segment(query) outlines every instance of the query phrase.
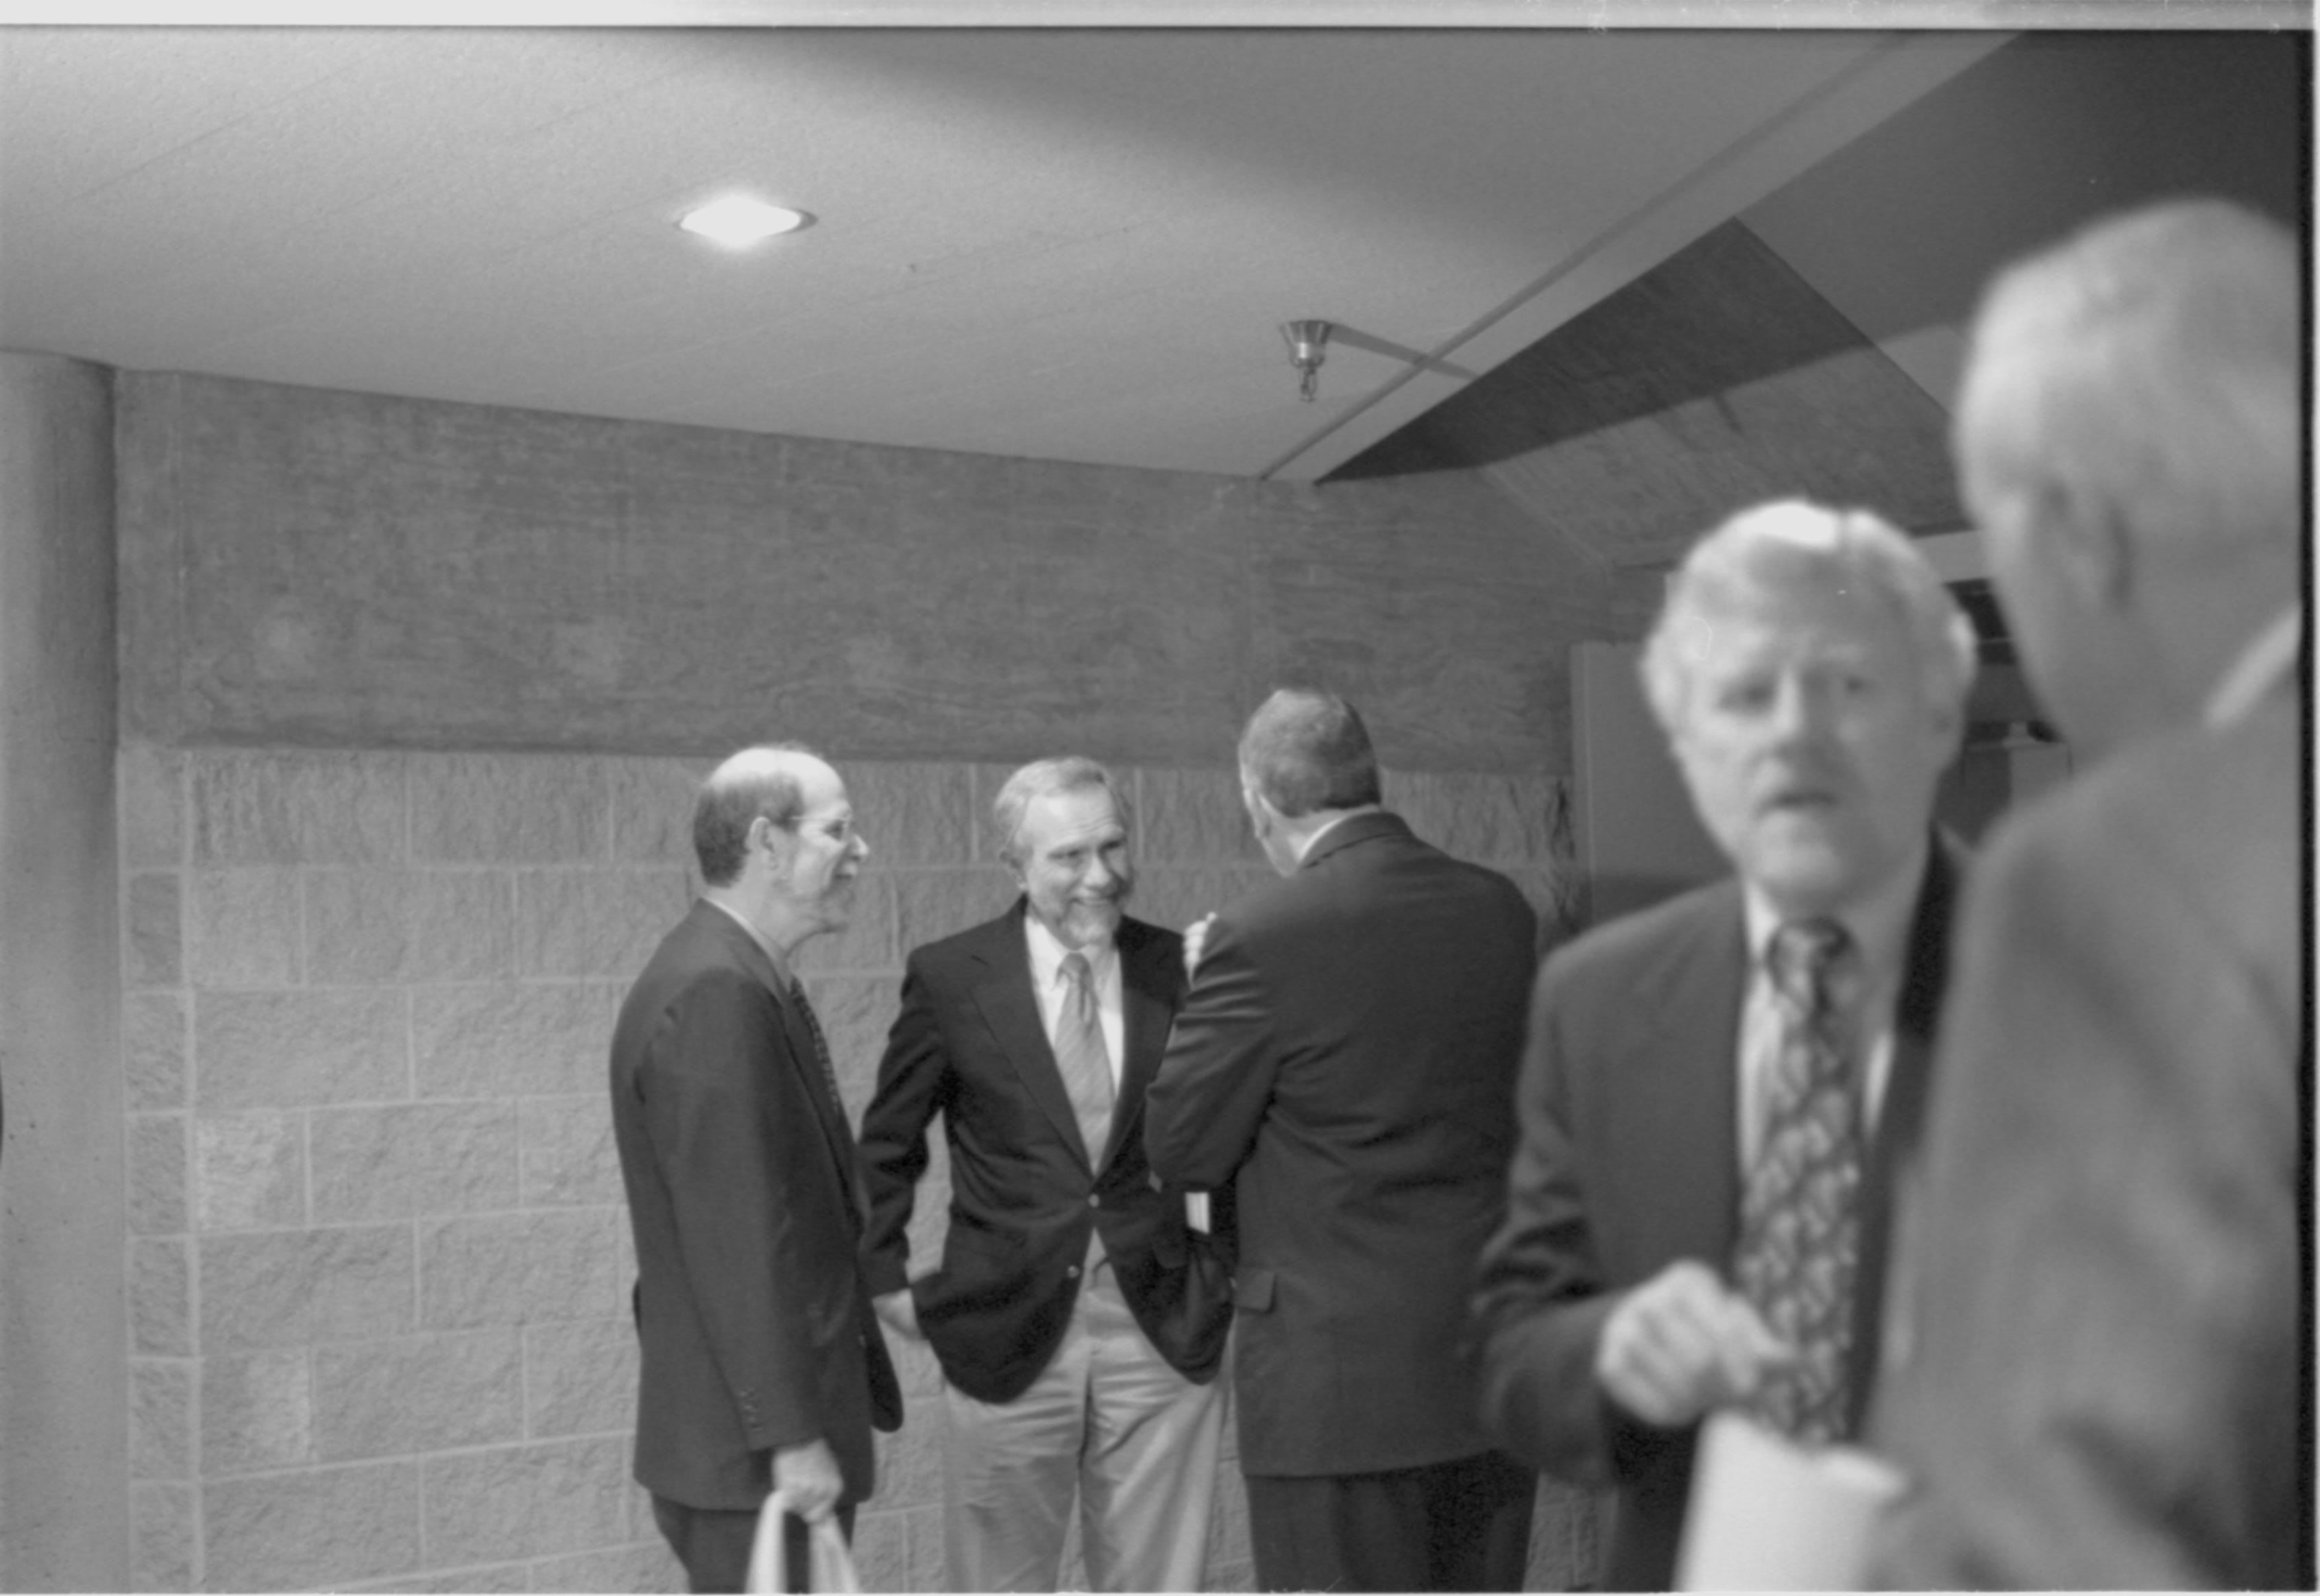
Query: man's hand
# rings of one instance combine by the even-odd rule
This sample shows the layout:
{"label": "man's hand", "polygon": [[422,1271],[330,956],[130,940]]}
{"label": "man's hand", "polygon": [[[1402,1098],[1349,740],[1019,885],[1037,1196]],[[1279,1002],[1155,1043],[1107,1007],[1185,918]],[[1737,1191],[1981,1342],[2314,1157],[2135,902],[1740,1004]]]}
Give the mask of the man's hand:
{"label": "man's hand", "polygon": [[1698,1260],[1681,1260],[1628,1292],[1605,1319],[1598,1344],[1594,1374],[1602,1388],[1618,1403],[1648,1423],[1668,1428],[1689,1424],[1711,1409],[1748,1400],[1770,1374],[1794,1363],[1796,1351],[1767,1328],[1751,1306]]}
{"label": "man's hand", "polygon": [[1188,980],[1194,975],[1202,954],[1210,929],[1216,916],[1213,911],[1203,916],[1187,927],[1183,934],[1183,947],[1184,966]]}
{"label": "man's hand", "polygon": [[872,1305],[878,1318],[891,1329],[912,1340],[924,1339],[919,1326],[911,1291],[907,1287],[874,1298]]}
{"label": "man's hand", "polygon": [[831,1515],[843,1493],[843,1477],[833,1454],[824,1441],[819,1438],[799,1446],[775,1449],[773,1461],[773,1487],[788,1494],[789,1510],[810,1522],[818,1521]]}

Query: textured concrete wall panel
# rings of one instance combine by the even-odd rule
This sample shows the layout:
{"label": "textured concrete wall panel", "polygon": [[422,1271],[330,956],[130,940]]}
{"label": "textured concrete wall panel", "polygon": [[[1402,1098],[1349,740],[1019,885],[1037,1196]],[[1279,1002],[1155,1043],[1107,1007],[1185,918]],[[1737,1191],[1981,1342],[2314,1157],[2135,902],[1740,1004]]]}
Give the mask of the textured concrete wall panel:
{"label": "textured concrete wall panel", "polygon": [[521,1440],[523,1434],[523,1373],[519,1334],[511,1328],[474,1333],[421,1336],[322,1347],[313,1351],[314,1441],[317,1458],[325,1463],[453,1449]]}
{"label": "textured concrete wall panel", "polygon": [[871,859],[883,867],[948,864],[972,857],[974,830],[987,824],[984,812],[976,805],[971,776],[964,767],[951,764],[893,762],[856,763],[845,771],[856,824],[872,848]]}
{"label": "textured concrete wall panel", "polygon": [[181,883],[176,873],[143,872],[129,876],[125,899],[125,957],[122,977],[126,986],[137,988],[175,985],[179,979],[182,961]]}
{"label": "textured concrete wall panel", "polygon": [[420,1232],[420,1323],[425,1328],[442,1329],[602,1318],[620,1310],[629,1283],[619,1271],[615,1228],[625,1228],[625,1215],[618,1211],[594,1209],[473,1217],[421,1222]]}
{"label": "textured concrete wall panel", "polygon": [[303,1347],[239,1355],[214,1353],[201,1359],[201,1463],[205,1478],[304,1465],[314,1460],[313,1372],[309,1352]]}
{"label": "textured concrete wall panel", "polygon": [[406,996],[397,989],[204,993],[196,1001],[194,1022],[195,1104],[204,1110],[375,1101],[407,1097],[412,1071],[405,1038]]}
{"label": "textured concrete wall panel", "polygon": [[133,1235],[159,1235],[183,1233],[187,1229],[188,1190],[186,1116],[179,1114],[131,1116],[128,1122],[131,1183],[128,1212],[129,1231]]}
{"label": "textured concrete wall panel", "polygon": [[628,1478],[630,1446],[625,1437],[550,1442],[430,1458],[426,1469],[427,1543],[430,1557],[448,1564],[506,1555],[530,1556],[625,1544],[629,1540]]}
{"label": "textured concrete wall panel", "polygon": [[427,1215],[491,1211],[514,1207],[518,1197],[518,1104],[504,1100],[396,1104],[313,1111],[310,1119],[313,1220],[318,1224],[371,1222]]}
{"label": "textured concrete wall panel", "polygon": [[198,1533],[195,1490],[190,1486],[141,1482],[131,1487],[131,1535],[130,1570],[136,1590],[174,1591],[195,1589],[195,1550]]}
{"label": "textured concrete wall panel", "polygon": [[608,1039],[624,983],[420,987],[412,1018],[417,1092],[422,1097],[488,1097],[542,1093],[572,1093],[605,1089]]}
{"label": "textured concrete wall panel", "polygon": [[903,953],[984,921],[1007,910],[1022,891],[1002,866],[993,864],[976,867],[904,870],[894,874],[897,946]]}
{"label": "textured concrete wall panel", "polygon": [[132,1354],[188,1357],[195,1352],[191,1301],[192,1267],[189,1243],[184,1238],[132,1240],[129,1245],[129,1324]]}
{"label": "textured concrete wall panel", "polygon": [[183,911],[186,948],[184,979],[192,986],[219,988],[296,985],[302,975],[303,920],[298,876],[287,868],[196,870],[186,873]]}
{"label": "textured concrete wall panel", "polygon": [[515,875],[514,973],[524,977],[607,977],[628,981],[641,968],[669,926],[681,918],[694,892],[691,873],[665,865],[648,868],[523,870]]}
{"label": "textured concrete wall panel", "polygon": [[[1402,763],[1453,769],[1565,768],[1560,663],[1568,642],[1633,624],[1631,581],[1580,563],[1509,498],[1461,472],[1321,485],[1274,484],[709,431],[178,376],[122,374],[124,708],[133,736],[160,742],[591,750],[700,756],[768,738],[792,738],[886,760],[1025,759],[1071,749],[1128,764],[1227,764],[1238,723],[1266,689],[1291,676],[1318,678],[1373,706],[1382,744]],[[569,794],[539,812],[486,780],[472,815],[413,802],[413,845],[502,853],[509,804],[545,857],[566,857]]]}
{"label": "textured concrete wall panel", "polygon": [[693,812],[699,787],[716,764],[712,759],[631,758],[612,761],[607,783],[612,857],[616,862],[675,864],[690,868],[696,863],[692,837]]}
{"label": "textured concrete wall panel", "polygon": [[1146,768],[1138,772],[1135,791],[1135,852],[1139,861],[1209,865],[1228,862],[1264,866],[1264,857],[1252,833],[1233,762],[1236,730],[1220,738],[1220,764],[1194,769]]}
{"label": "textured concrete wall panel", "polygon": [[412,1328],[414,1252],[409,1229],[391,1225],[204,1237],[199,1246],[201,1346],[204,1354],[367,1338]]}
{"label": "textured concrete wall panel", "polygon": [[198,866],[400,864],[408,857],[404,768],[400,761],[359,753],[200,750],[186,755],[192,862]]}
{"label": "textured concrete wall panel", "polygon": [[413,860],[422,863],[515,862],[539,863],[604,859],[609,849],[610,795],[599,764],[590,760],[481,755],[415,756],[410,765],[411,832]]}
{"label": "textured concrete wall panel", "polygon": [[407,984],[429,981],[505,979],[514,972],[515,915],[513,881],[510,873],[494,870],[316,870],[306,875],[305,953],[310,980],[322,984]]}
{"label": "textured concrete wall panel", "polygon": [[561,1591],[568,1587],[554,1582],[533,1583],[535,1571],[540,1564],[518,1562],[454,1570],[432,1576],[349,1584],[335,1587],[351,1592],[395,1592],[416,1596],[483,1596],[486,1593],[520,1593],[531,1591]]}
{"label": "textured concrete wall panel", "polygon": [[189,1361],[139,1358],[131,1364],[131,1474],[133,1479],[186,1479],[195,1473],[194,1436],[194,1396],[195,1368]]}
{"label": "textured concrete wall panel", "polygon": [[419,1468],[407,1461],[220,1481],[207,1486],[203,1495],[207,1578],[211,1589],[258,1591],[325,1587],[415,1565],[421,1548]]}
{"label": "textured concrete wall panel", "polygon": [[182,785],[186,761],[181,753],[140,743],[122,748],[115,769],[119,798],[121,860],[125,868],[168,867],[183,864],[186,848]]}
{"label": "textured concrete wall panel", "polygon": [[621,1204],[626,1199],[604,1093],[584,1095],[523,1099],[520,1104],[520,1205],[528,1208]]}
{"label": "textured concrete wall panel", "polygon": [[603,1321],[529,1326],[524,1330],[527,1412],[525,1435],[536,1438],[626,1431],[634,1423],[638,1346],[632,1320],[625,1316]]}
{"label": "textured concrete wall panel", "polygon": [[186,1005],[181,995],[173,992],[126,995],[122,1002],[123,1060],[128,1107],[132,1111],[184,1107],[188,1098],[186,1061],[188,1047]]}
{"label": "textured concrete wall panel", "polygon": [[199,1115],[194,1122],[193,1203],[196,1228],[203,1231],[290,1229],[303,1226],[308,1220],[306,1120],[297,1112],[277,1110],[256,1110],[238,1112]]}
{"label": "textured concrete wall panel", "polygon": [[[531,1565],[532,1584],[514,1588],[565,1592],[680,1592],[688,1590],[682,1566],[661,1543],[657,1541],[602,1552],[593,1552],[540,1561]],[[865,1591],[894,1590],[900,1587],[870,1582],[864,1568]],[[463,1585],[455,1589],[467,1591],[479,1588]]]}

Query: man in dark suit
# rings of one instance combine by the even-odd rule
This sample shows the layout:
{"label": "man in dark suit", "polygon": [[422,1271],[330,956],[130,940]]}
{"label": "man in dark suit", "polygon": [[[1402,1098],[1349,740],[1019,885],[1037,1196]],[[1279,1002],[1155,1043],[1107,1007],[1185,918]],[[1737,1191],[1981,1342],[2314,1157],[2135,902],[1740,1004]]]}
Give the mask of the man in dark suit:
{"label": "man in dark suit", "polygon": [[1645,657],[1645,686],[1706,827],[1734,863],[1736,876],[1594,929],[1546,961],[1533,997],[1507,1221],[1486,1252],[1476,1309],[1485,1342],[1485,1409],[1509,1446],[1563,1476],[1618,1490],[1606,1576],[1611,1588],[1668,1589],[1673,1581],[1699,1420],[1712,1409],[1738,1405],[1801,1443],[1839,1441],[1854,1434],[1872,1366],[1890,1190],[1917,1129],[1956,866],[1930,824],[1935,783],[1958,749],[1975,652],[1970,626],[1908,539],[1869,515],[1790,502],[1741,513],[1699,543],[1675,574]]}
{"label": "man in dark suit", "polygon": [[1953,1588],[2312,1588],[2308,963],[2299,899],[2309,873],[2301,678],[2306,275],[2289,230],[2230,204],[2181,202],[2103,222],[2000,277],[1980,312],[1956,424],[1962,483],[2028,669],[2072,749],[2071,779],[2000,827],[1968,897],[1918,1195],[1907,1211],[1873,1438],[1916,1483],[1890,1523],[1871,1573],[1883,1582]]}
{"label": "man in dark suit", "polygon": [[[874,1487],[873,1429],[900,1427],[899,1387],[856,1262],[863,1215],[854,1150],[821,1033],[788,962],[803,939],[846,923],[867,846],[854,827],[844,784],[827,764],[799,748],[755,748],[732,756],[702,785],[693,826],[703,890],[689,914],[665,939],[623,1002],[611,1050],[612,1111],[637,1249],[636,1313],[641,1350],[635,1472],[695,1591],[742,1590],[757,1511],[772,1485],[787,1490],[802,1519],[850,1516]],[[804,1567],[803,1520],[791,1519],[791,1567]]]}
{"label": "man in dark suit", "polygon": [[[1225,1406],[1217,1374],[1229,1323],[1228,1269],[1210,1237],[1188,1230],[1183,1200],[1154,1185],[1141,1147],[1145,1095],[1183,987],[1180,937],[1123,915],[1133,882],[1127,804],[1105,769],[1091,760],[1064,757],[1025,766],[1002,786],[994,806],[1000,848],[1023,893],[999,919],[913,951],[861,1143],[872,1201],[864,1267],[889,1324],[930,1342],[946,1378],[945,1517],[948,1589],[962,1591],[1054,1591],[1076,1496],[1086,1575],[1096,1591],[1195,1591],[1202,1589]],[[951,1196],[940,1268],[908,1280],[906,1229],[937,1114],[948,1141]]]}
{"label": "man in dark suit", "polygon": [[1499,1219],[1525,991],[1535,957],[1536,916],[1510,881],[1430,848],[1382,805],[1376,759],[1358,713],[1332,694],[1284,689],[1255,711],[1238,748],[1244,801],[1267,857],[1282,878],[1207,920],[1195,977],[1148,1102],[1146,1138],[1157,1175],[1180,1187],[1236,1191],[1239,1223],[1235,1381],[1256,1579],[1261,1590],[1517,1590],[1523,1580],[1535,1475],[1493,1448],[1478,1419],[1473,1367],[1464,1346],[1464,1298],[1477,1251]]}

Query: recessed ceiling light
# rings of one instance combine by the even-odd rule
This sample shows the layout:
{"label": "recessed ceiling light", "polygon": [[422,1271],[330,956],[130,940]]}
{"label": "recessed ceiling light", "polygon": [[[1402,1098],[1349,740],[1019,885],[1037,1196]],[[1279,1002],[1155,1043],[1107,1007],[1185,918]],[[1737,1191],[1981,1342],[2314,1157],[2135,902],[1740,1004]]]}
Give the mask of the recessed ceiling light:
{"label": "recessed ceiling light", "polygon": [[681,218],[678,226],[730,248],[740,248],[804,227],[810,220],[807,214],[744,197],[730,196],[693,210]]}

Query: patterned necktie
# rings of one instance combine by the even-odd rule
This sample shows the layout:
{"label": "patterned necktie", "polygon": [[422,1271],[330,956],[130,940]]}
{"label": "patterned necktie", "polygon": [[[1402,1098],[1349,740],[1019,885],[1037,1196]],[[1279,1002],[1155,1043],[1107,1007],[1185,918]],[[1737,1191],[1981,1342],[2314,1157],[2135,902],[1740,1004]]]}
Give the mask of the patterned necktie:
{"label": "patterned necktie", "polygon": [[802,981],[793,976],[790,985],[790,993],[807,1026],[812,1041],[815,1059],[830,1102],[843,1120],[845,1111],[826,1037],[814,1011],[806,995]]}
{"label": "patterned necktie", "polygon": [[1077,1120],[1092,1169],[1101,1162],[1108,1138],[1115,1095],[1109,1058],[1087,958],[1076,950],[1066,955],[1060,968],[1067,986],[1054,1039],[1054,1053]]}
{"label": "patterned necktie", "polygon": [[1843,926],[1825,920],[1782,925],[1773,939],[1767,959],[1782,1020],[1763,1140],[1745,1185],[1734,1270],[1741,1291],[1771,1328],[1799,1351],[1799,1365],[1768,1381],[1751,1404],[1757,1417],[1789,1437],[1813,1444],[1842,1438],[1847,1420],[1846,1357],[1850,1347],[1858,1244],[1858,1200],[1863,1133],[1848,1058],[1849,1020],[1862,984],[1857,953]]}

